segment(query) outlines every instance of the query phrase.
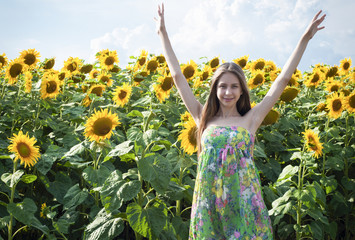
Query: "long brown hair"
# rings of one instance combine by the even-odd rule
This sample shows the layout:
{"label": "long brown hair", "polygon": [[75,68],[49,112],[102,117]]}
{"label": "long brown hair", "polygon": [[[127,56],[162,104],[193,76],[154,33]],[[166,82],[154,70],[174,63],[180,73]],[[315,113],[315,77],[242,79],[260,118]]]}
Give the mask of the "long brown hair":
{"label": "long brown hair", "polygon": [[237,111],[243,116],[251,109],[250,99],[249,92],[246,81],[246,78],[242,69],[240,66],[233,62],[222,63],[215,72],[211,80],[211,84],[210,93],[206,102],[202,110],[201,116],[197,133],[198,151],[198,156],[201,150],[201,138],[202,134],[205,129],[208,122],[212,118],[216,115],[219,109],[220,105],[219,101],[217,97],[217,87],[219,80],[224,73],[228,72],[232,73],[239,79],[240,85],[242,89],[242,94],[236,104]]}

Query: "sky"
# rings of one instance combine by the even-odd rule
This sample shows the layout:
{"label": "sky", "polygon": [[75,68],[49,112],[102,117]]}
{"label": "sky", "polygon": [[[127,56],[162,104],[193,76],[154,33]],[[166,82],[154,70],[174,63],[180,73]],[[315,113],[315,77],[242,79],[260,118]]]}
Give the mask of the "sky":
{"label": "sky", "polygon": [[218,56],[227,62],[248,54],[251,61],[260,58],[274,61],[278,67],[282,68],[314,15],[321,9],[327,16],[323,24],[325,28],[317,33],[309,43],[298,67],[301,71],[310,71],[312,65],[319,63],[338,66],[343,58],[351,58],[355,66],[355,19],[353,15],[355,8],[355,0],[164,0],[36,0],[0,0],[0,7],[2,14],[2,29],[0,33],[0,54],[5,53],[9,60],[17,58],[21,51],[34,48],[41,54],[40,60],[55,57],[56,61],[54,69],[60,70],[69,57],[78,57],[88,63],[95,63],[95,53],[104,49],[117,50],[119,61],[119,65],[122,69],[131,61],[130,56],[138,56],[143,49],[152,54],[159,55],[163,53],[160,40],[156,32],[156,27],[154,19],[157,15],[157,5],[164,1],[166,26],[174,50],[181,64],[186,63],[191,60],[201,63]]}

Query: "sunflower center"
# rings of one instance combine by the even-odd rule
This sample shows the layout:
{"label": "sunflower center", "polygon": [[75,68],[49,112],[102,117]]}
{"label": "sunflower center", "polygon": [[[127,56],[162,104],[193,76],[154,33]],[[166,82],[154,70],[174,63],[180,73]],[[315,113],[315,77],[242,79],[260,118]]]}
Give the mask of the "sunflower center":
{"label": "sunflower center", "polygon": [[118,96],[122,101],[127,95],[127,92],[125,90],[121,90]]}
{"label": "sunflower center", "polygon": [[53,59],[49,59],[45,64],[43,68],[46,69],[52,69],[55,63],[55,59],[51,58]]}
{"label": "sunflower center", "polygon": [[72,63],[67,66],[67,70],[69,70],[71,72],[75,71],[77,68],[77,63],[74,62]]}
{"label": "sunflower center", "polygon": [[100,80],[104,82],[108,82],[109,80],[110,79],[106,76],[103,76],[103,78],[102,76]]}
{"label": "sunflower center", "polygon": [[239,66],[243,68],[246,66],[247,61],[244,59],[242,59],[238,61]]}
{"label": "sunflower center", "polygon": [[115,59],[113,58],[115,57],[110,56],[106,58],[105,61],[105,65],[109,66],[114,64]]}
{"label": "sunflower center", "polygon": [[18,152],[21,156],[21,157],[25,158],[30,156],[31,152],[30,147],[25,143],[21,142],[17,144],[17,148]]}
{"label": "sunflower center", "polygon": [[349,105],[353,108],[355,108],[355,95],[352,95],[349,99]]}
{"label": "sunflower center", "polygon": [[318,74],[314,74],[312,79],[311,82],[314,83],[318,82],[319,80],[320,79]]}
{"label": "sunflower center", "polygon": [[16,78],[21,72],[23,67],[22,64],[18,63],[15,63],[10,69],[10,74],[12,78]]}
{"label": "sunflower center", "polygon": [[165,91],[167,91],[171,89],[172,87],[172,77],[165,77],[163,83],[161,84],[161,88]]}
{"label": "sunflower center", "polygon": [[331,68],[330,68],[326,75],[326,76],[330,78],[331,77],[335,76],[338,70],[337,67],[333,67]]}
{"label": "sunflower center", "polygon": [[183,72],[184,75],[187,79],[192,77],[194,75],[195,71],[194,67],[190,65],[186,67]]}
{"label": "sunflower center", "polygon": [[34,62],[35,64],[36,58],[37,57],[33,54],[27,54],[24,58],[24,60],[25,58],[24,63],[28,65],[32,65]]}
{"label": "sunflower center", "polygon": [[339,111],[341,109],[342,105],[341,100],[339,99],[337,99],[333,101],[332,106],[333,110],[335,111]]}
{"label": "sunflower center", "polygon": [[79,70],[83,73],[88,73],[92,70],[93,66],[94,65],[88,64],[86,65],[85,65]]}
{"label": "sunflower center", "polygon": [[2,67],[5,63],[5,58],[2,56],[0,56],[0,67]]}
{"label": "sunflower center", "polygon": [[93,78],[97,78],[97,77],[99,73],[98,72],[94,72],[96,73],[93,73],[92,77],[93,75]]}
{"label": "sunflower center", "polygon": [[93,126],[93,130],[94,134],[100,136],[104,136],[110,132],[112,128],[112,123],[111,119],[107,118],[100,118],[96,120]]}
{"label": "sunflower center", "polygon": [[262,83],[263,81],[263,76],[262,78],[261,74],[257,74],[254,78],[253,80],[253,84],[256,85],[258,85]]}
{"label": "sunflower center", "polygon": [[46,92],[50,94],[51,93],[55,92],[57,89],[57,83],[54,81],[50,81],[47,83]]}
{"label": "sunflower center", "polygon": [[258,62],[257,64],[256,62],[254,69],[256,70],[260,69],[261,70],[264,68],[265,64],[264,62]]}
{"label": "sunflower center", "polygon": [[330,90],[333,92],[338,91],[339,90],[339,86],[338,85],[335,85],[331,86]]}
{"label": "sunflower center", "polygon": [[102,96],[103,90],[103,88],[101,87],[96,87],[92,89],[91,93],[93,93],[97,95],[98,96]]}
{"label": "sunflower center", "polygon": [[61,72],[58,76],[59,80],[63,80],[65,77],[65,72]]}
{"label": "sunflower center", "polygon": [[191,128],[188,133],[188,139],[190,144],[194,146],[198,145],[197,144],[196,133],[197,127],[195,126]]}
{"label": "sunflower center", "polygon": [[147,69],[150,71],[155,71],[156,70],[158,66],[158,62],[156,61],[150,61],[149,63],[148,61]]}
{"label": "sunflower center", "polygon": [[209,73],[210,72],[206,71],[204,72],[203,72],[202,76],[202,80],[206,80],[208,78],[209,74]]}
{"label": "sunflower center", "polygon": [[216,58],[212,60],[210,64],[211,68],[214,68],[218,66],[219,64],[219,60],[220,59]]}
{"label": "sunflower center", "polygon": [[344,70],[348,70],[350,66],[349,62],[347,62],[343,64],[343,68]]}
{"label": "sunflower center", "polygon": [[145,61],[146,63],[146,57],[142,57],[138,59],[139,65],[142,65],[140,66],[144,65]]}

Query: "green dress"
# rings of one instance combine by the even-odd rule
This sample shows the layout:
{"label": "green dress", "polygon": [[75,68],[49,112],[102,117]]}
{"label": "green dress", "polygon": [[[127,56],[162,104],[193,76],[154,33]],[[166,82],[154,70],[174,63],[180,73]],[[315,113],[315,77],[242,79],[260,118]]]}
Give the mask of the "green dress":
{"label": "green dress", "polygon": [[189,239],[209,240],[236,239],[250,240],[273,239],[271,223],[262,195],[260,179],[254,161],[252,154],[252,150],[254,146],[254,137],[249,131],[242,127],[238,126],[209,126],[203,133],[201,140],[201,145],[202,149],[199,158],[191,215]]}

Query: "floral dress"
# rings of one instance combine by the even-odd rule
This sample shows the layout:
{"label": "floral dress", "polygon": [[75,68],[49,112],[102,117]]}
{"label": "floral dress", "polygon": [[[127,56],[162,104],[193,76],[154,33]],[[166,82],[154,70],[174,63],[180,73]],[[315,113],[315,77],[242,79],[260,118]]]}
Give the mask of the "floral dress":
{"label": "floral dress", "polygon": [[254,161],[252,154],[252,150],[254,146],[254,137],[249,131],[242,127],[238,126],[208,126],[203,133],[201,142],[202,150],[200,153],[192,207],[189,239],[210,240],[235,239],[250,240],[273,239],[271,223],[262,195],[260,179]]}

